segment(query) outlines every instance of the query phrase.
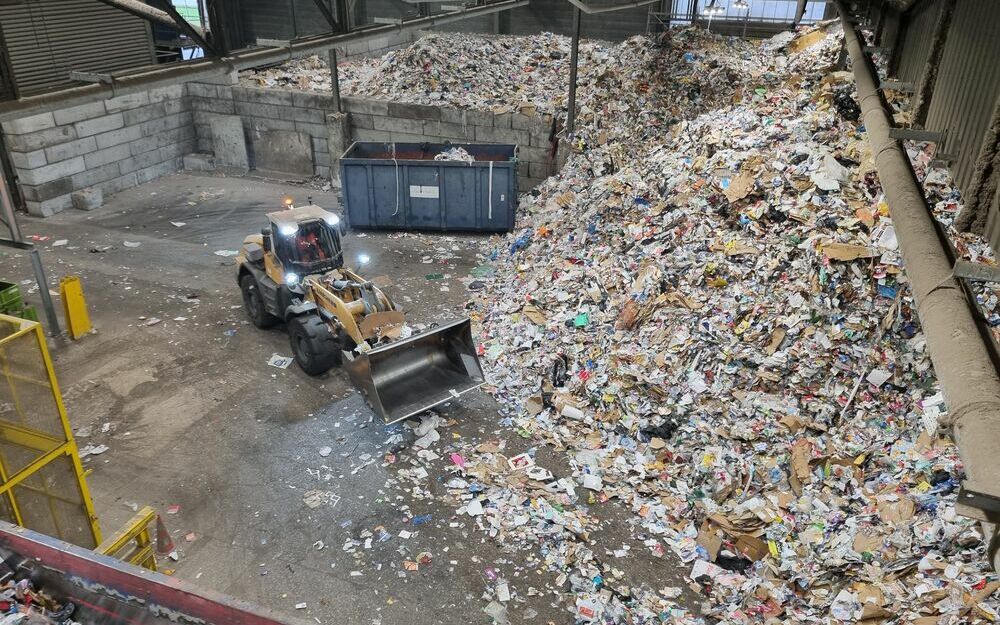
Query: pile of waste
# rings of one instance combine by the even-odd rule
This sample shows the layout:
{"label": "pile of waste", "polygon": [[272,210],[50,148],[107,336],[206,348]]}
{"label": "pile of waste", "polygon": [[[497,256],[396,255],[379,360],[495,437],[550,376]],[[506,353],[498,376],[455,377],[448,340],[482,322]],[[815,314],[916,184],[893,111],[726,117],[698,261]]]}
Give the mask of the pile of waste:
{"label": "pile of waste", "polygon": [[[342,63],[338,69],[342,94],[413,103],[429,104],[503,112],[516,110],[529,114],[564,114],[568,89],[570,38],[548,33],[530,36],[495,36],[460,34],[431,34],[409,46],[375,59],[364,58]],[[659,65],[671,62],[671,56],[649,38],[635,37],[619,44],[596,41],[580,42],[578,78],[578,106],[584,122],[599,114],[612,114],[626,110],[615,102],[615,97],[625,95],[634,100],[652,102],[649,92],[662,78]],[[691,70],[671,76],[678,82],[669,89],[674,101],[664,104],[676,118],[715,103],[718,92],[732,93],[728,84],[739,79],[738,72],[745,71],[751,56],[765,50],[736,39],[718,40],[697,29],[678,31],[667,45],[678,53],[708,58],[688,59],[682,69]],[[241,83],[247,86],[329,92],[331,88],[327,61],[314,56],[289,62],[275,68],[241,73]],[[641,113],[645,109],[632,106],[631,111]],[[634,91],[623,90],[625,81]],[[635,127],[640,127],[641,119],[635,119]],[[709,73],[695,76],[695,70]]]}
{"label": "pile of waste", "polygon": [[72,618],[76,606],[70,602],[60,603],[48,595],[44,590],[38,589],[30,579],[26,578],[16,580],[8,578],[0,587],[0,621],[4,625],[17,625],[23,623],[48,623],[58,625],[80,625]]}
{"label": "pile of waste", "polygon": [[[460,465],[446,487],[481,530],[502,544],[533,550],[538,565],[555,573],[562,597],[581,622],[903,622],[920,623],[995,621],[999,580],[989,571],[980,526],[955,513],[956,490],[963,471],[909,292],[894,230],[856,113],[850,74],[832,71],[841,39],[838,27],[826,26],[752,46],[688,29],[659,40],[634,38],[598,72],[590,73],[573,154],[564,169],[522,203],[518,232],[498,242],[487,258],[493,274],[481,276],[469,308],[482,327],[479,348],[494,394],[507,413],[502,425],[565,456],[564,467],[540,465],[535,452],[509,457],[493,442],[459,449]],[[615,564],[619,554],[594,553],[588,539],[608,509],[627,510],[632,530],[653,556],[684,563],[689,589],[636,586]],[[506,622],[506,582],[485,608],[496,622]],[[702,596],[701,606],[678,600],[682,592]],[[936,208],[953,214],[954,198],[944,197]]]}
{"label": "pile of waste", "polygon": [[471,164],[475,162],[475,159],[468,151],[461,147],[453,147],[445,150],[434,156],[434,160],[441,161],[457,161],[464,162]]}

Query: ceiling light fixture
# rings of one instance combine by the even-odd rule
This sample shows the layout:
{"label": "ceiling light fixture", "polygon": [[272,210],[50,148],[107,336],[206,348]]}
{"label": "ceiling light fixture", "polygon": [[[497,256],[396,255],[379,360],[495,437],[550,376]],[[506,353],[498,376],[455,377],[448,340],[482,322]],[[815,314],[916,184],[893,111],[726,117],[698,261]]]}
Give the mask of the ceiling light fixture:
{"label": "ceiling light fixture", "polygon": [[750,3],[746,0],[734,0],[731,5],[734,9],[750,9]]}
{"label": "ceiling light fixture", "polygon": [[703,9],[702,13],[705,15],[711,16],[724,14],[726,11],[725,7],[718,4],[718,0],[710,0],[709,4]]}

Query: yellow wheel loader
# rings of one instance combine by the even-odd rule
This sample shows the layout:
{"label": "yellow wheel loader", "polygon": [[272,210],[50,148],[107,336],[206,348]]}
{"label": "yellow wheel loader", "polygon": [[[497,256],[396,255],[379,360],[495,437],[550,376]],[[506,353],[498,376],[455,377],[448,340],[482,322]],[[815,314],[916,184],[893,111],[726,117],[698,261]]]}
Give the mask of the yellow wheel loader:
{"label": "yellow wheel loader", "polygon": [[389,423],[404,419],[477,388],[485,382],[471,333],[471,321],[466,317],[407,337],[404,315],[381,289],[345,265],[340,217],[313,204],[295,208],[286,200],[286,209],[266,214],[270,224],[257,234],[246,237],[236,259],[238,281],[247,314],[257,328],[266,328],[284,321],[296,363],[309,375],[319,375],[336,365],[342,365],[371,408]]}

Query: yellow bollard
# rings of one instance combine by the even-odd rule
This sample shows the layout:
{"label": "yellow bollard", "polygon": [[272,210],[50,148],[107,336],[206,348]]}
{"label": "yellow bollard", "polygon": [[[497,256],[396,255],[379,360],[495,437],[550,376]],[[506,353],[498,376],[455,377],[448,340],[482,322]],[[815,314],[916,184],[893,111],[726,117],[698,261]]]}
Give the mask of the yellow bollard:
{"label": "yellow bollard", "polygon": [[77,339],[91,330],[91,325],[79,276],[66,276],[60,282],[60,293],[63,304],[65,318],[71,338]]}

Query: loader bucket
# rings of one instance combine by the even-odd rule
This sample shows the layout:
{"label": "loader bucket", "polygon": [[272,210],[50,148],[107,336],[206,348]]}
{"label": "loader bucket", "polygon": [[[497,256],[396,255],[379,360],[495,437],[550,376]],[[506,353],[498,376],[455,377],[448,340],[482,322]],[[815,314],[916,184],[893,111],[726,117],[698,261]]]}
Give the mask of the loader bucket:
{"label": "loader bucket", "polygon": [[377,348],[365,353],[344,352],[343,365],[355,386],[362,392],[368,405],[389,424],[412,416],[481,386],[485,381],[472,337],[470,319],[464,318]]}

